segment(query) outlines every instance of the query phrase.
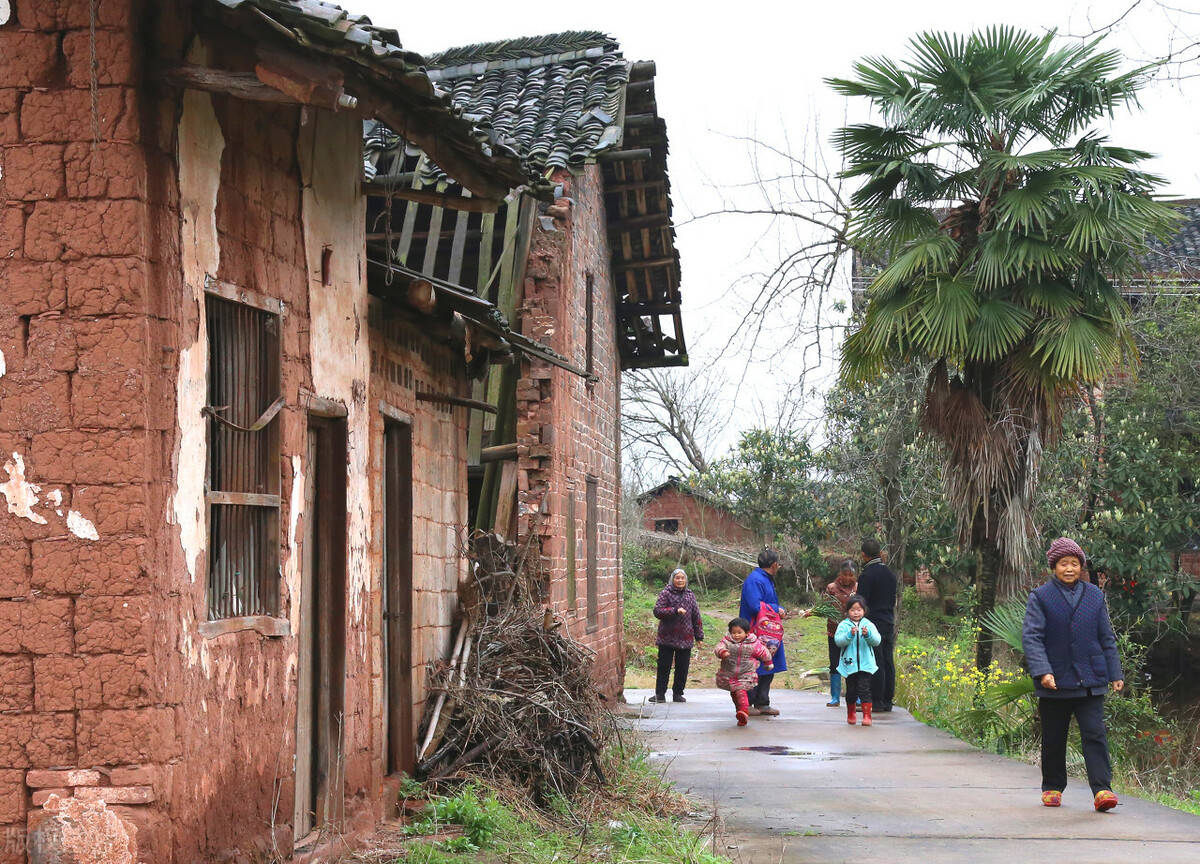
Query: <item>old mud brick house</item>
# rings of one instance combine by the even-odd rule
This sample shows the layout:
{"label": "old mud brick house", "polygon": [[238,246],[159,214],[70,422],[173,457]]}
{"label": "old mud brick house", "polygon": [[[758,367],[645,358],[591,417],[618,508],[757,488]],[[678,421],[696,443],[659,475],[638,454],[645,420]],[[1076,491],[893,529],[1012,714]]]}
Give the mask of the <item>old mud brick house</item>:
{"label": "old mud brick house", "polygon": [[426,661],[446,654],[462,561],[457,544],[467,513],[468,374],[513,351],[504,324],[476,294],[418,282],[397,296],[365,255],[362,123],[374,116],[405,132],[491,207],[529,177],[513,150],[460,116],[391,33],[317,0],[19,0],[0,26],[0,585],[0,862],[25,861],[28,826],[33,860],[47,860],[55,816],[41,806],[54,794],[80,802],[106,802],[136,834],[141,862],[262,859],[322,839],[321,827],[350,834],[380,817],[389,776],[409,765]]}
{"label": "old mud brick house", "polygon": [[[680,313],[680,268],[672,224],[665,123],[657,114],[654,64],[626,62],[613,38],[594,32],[577,32],[478,45],[446,51],[429,57],[429,74],[467,115],[511,141],[532,169],[558,185],[554,203],[538,203],[526,193],[493,214],[466,202],[456,177],[384,127],[370,127],[365,143],[375,173],[371,187],[384,196],[368,213],[368,249],[389,264],[397,285],[420,279],[468,290],[495,303],[525,338],[549,344],[561,358],[523,356],[509,367],[496,367],[474,390],[496,412],[472,411],[469,440],[473,524],[513,538],[545,577],[547,599],[576,637],[596,650],[596,684],[608,698],[619,699],[624,681],[620,559],[619,382],[621,370],[687,363]],[[410,200],[387,201],[388,192],[404,189]]]}
{"label": "old mud brick house", "polygon": [[672,477],[663,483],[641,494],[637,500],[643,509],[642,522],[644,530],[672,534],[685,534],[717,542],[748,545],[754,545],[757,539],[751,530],[738,522],[736,518],[718,502],[711,499],[700,491],[692,488],[680,478]]}

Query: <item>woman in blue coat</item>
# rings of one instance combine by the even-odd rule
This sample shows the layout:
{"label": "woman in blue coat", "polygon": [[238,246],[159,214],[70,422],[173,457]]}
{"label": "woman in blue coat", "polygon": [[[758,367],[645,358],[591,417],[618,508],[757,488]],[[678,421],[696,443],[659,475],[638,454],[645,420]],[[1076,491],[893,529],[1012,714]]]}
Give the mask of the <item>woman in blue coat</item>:
{"label": "woman in blue coat", "polygon": [[[778,553],[765,546],[758,556],[758,567],[751,571],[742,586],[739,616],[754,624],[764,602],[782,616],[783,610],[779,603],[774,579],[780,568]],[[769,672],[761,665],[758,671],[758,686],[750,693],[750,716],[762,715],[776,716],[781,712],[770,706],[769,691],[774,675],[787,670],[784,647],[782,643],[774,657],[774,668]]]}

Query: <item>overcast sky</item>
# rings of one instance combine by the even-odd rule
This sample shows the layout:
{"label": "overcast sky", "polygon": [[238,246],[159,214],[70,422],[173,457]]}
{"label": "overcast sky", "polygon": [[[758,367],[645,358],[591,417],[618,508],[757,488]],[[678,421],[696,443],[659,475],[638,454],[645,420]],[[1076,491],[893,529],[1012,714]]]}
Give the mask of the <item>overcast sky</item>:
{"label": "overcast sky", "polygon": [[[722,216],[691,222],[689,218],[718,208],[722,197],[746,196],[753,173],[748,135],[794,151],[825,143],[837,126],[866,119],[865,108],[832,95],[821,79],[850,74],[853,61],[867,54],[903,58],[910,35],[929,28],[962,32],[1002,22],[1040,32],[1054,27],[1064,34],[1082,34],[1120,19],[1134,0],[1008,0],[1004,4],[953,0],[838,2],[751,2],[711,4],[619,0],[565,4],[475,2],[471,0],[418,5],[371,0],[339,0],[344,6],[398,30],[405,47],[424,53],[469,43],[571,30],[604,30],[617,38],[629,60],[655,60],[657,105],[668,126],[672,188],[683,271],[684,323],[693,368],[724,370],[733,419],[725,440],[757,419],[759,402],[773,403],[775,389],[792,387],[805,361],[800,350],[777,350],[800,310],[781,305],[775,327],[764,332],[755,349],[756,364],[746,373],[746,351],[723,350],[754,280],[745,278],[770,266],[797,237],[794,228],[744,216]],[[1170,179],[1169,191],[1176,197],[1200,197],[1200,127],[1193,97],[1200,96],[1200,79],[1156,83],[1144,96],[1141,114],[1118,117],[1111,131],[1114,142],[1160,154],[1152,169]],[[1111,43],[1136,62],[1163,55],[1187,33],[1200,34],[1200,15],[1166,7],[1200,7],[1198,0],[1144,1],[1120,22]],[[820,387],[833,365],[826,355],[823,372],[810,375],[807,385]],[[805,415],[818,416],[819,400],[811,400]]]}

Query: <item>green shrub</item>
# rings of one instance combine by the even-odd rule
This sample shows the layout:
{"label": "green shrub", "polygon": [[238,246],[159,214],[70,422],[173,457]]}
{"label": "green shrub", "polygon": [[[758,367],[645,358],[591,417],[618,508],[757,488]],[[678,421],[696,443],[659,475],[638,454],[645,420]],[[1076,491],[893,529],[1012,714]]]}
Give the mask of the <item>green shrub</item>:
{"label": "green shrub", "polygon": [[956,620],[943,614],[937,601],[927,601],[919,597],[914,586],[906,586],[903,590],[901,598],[900,628],[906,634],[925,637],[947,636],[953,628]]}
{"label": "green shrub", "polygon": [[455,849],[443,843],[443,848],[449,851],[473,851],[489,847],[497,833],[512,817],[491,793],[486,793],[471,783],[456,795],[436,798],[427,805],[421,820],[410,828],[410,833],[417,834],[435,833],[441,827],[448,824],[461,826],[464,831],[463,837],[453,841]]}

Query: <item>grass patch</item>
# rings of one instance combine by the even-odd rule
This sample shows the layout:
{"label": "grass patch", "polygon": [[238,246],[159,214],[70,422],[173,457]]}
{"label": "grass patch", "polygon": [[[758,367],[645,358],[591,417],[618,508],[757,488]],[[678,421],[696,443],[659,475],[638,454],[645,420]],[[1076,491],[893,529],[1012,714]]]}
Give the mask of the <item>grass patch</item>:
{"label": "grass patch", "polygon": [[[639,862],[643,864],[729,864],[729,859],[714,854],[705,847],[705,840],[682,822],[693,805],[663,780],[640,745],[612,748],[604,754],[609,784],[572,800],[553,798],[548,809],[535,809],[519,791],[493,779],[470,781],[443,795],[434,796],[420,818],[401,832],[410,838],[394,837],[389,843],[358,852],[344,861],[365,864],[464,864],[468,862],[543,864],[566,861],[589,862]],[[440,840],[429,838],[450,829],[461,831],[461,836]]]}

